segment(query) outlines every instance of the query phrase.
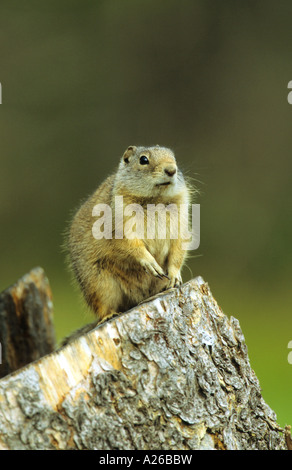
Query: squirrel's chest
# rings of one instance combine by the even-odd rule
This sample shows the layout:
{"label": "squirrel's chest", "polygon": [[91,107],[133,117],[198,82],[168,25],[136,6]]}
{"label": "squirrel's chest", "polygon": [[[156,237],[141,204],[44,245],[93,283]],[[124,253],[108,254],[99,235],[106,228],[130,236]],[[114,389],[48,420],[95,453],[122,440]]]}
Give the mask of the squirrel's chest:
{"label": "squirrel's chest", "polygon": [[168,239],[156,239],[150,240],[148,239],[144,241],[148,250],[160,265],[162,266],[164,263],[169,254],[171,246],[170,245],[170,240]]}
{"label": "squirrel's chest", "polygon": [[179,214],[177,211],[173,214],[167,211],[163,214],[163,210],[159,215],[159,211],[152,220],[148,213],[147,222],[147,231],[145,230],[144,234],[146,235],[144,241],[147,249],[161,266],[163,266],[168,256],[173,245],[174,239],[178,239],[179,228],[178,223],[178,218]]}

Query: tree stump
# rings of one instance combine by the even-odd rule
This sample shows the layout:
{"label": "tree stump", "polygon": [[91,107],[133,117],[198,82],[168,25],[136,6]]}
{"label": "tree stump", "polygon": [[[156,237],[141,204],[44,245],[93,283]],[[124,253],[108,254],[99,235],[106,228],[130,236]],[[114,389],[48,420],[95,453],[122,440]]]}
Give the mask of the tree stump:
{"label": "tree stump", "polygon": [[1,353],[0,378],[41,357],[51,352],[55,349],[55,334],[53,322],[53,311],[52,294],[48,280],[41,268],[35,268],[28,274],[24,276],[14,285],[3,291],[0,295],[0,339]]}
{"label": "tree stump", "polygon": [[237,320],[224,314],[212,296],[209,286],[199,277],[178,288],[167,291],[83,335],[57,351],[49,354],[0,380],[0,449],[80,449],[125,450],[262,449],[286,449],[285,436],[277,423],[275,414],[263,400],[258,379],[250,366],[244,337]]}

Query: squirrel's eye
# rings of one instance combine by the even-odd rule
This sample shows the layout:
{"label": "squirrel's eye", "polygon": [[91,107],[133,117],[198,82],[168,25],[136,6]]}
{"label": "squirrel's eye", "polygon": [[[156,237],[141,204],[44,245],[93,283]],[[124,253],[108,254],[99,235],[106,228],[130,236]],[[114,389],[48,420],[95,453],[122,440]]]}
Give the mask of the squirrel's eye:
{"label": "squirrel's eye", "polygon": [[143,154],[140,158],[140,164],[143,165],[149,164],[149,162],[148,158],[144,155]]}

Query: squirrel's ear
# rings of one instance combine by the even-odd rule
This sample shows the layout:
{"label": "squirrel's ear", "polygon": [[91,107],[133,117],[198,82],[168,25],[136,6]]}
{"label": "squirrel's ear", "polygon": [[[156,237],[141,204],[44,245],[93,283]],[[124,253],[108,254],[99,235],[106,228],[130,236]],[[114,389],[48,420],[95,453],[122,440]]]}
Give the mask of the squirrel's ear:
{"label": "squirrel's ear", "polygon": [[128,163],[131,156],[136,150],[136,147],[134,146],[129,146],[125,152],[123,156],[123,159],[125,163]]}

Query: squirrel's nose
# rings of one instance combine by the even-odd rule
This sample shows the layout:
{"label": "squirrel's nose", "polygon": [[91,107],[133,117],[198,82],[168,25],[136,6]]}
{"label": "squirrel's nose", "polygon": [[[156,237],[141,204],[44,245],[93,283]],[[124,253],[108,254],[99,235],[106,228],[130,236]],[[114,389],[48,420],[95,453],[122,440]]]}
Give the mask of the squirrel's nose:
{"label": "squirrel's nose", "polygon": [[173,165],[169,165],[169,166],[164,169],[164,170],[167,175],[172,177],[176,172],[176,167]]}

